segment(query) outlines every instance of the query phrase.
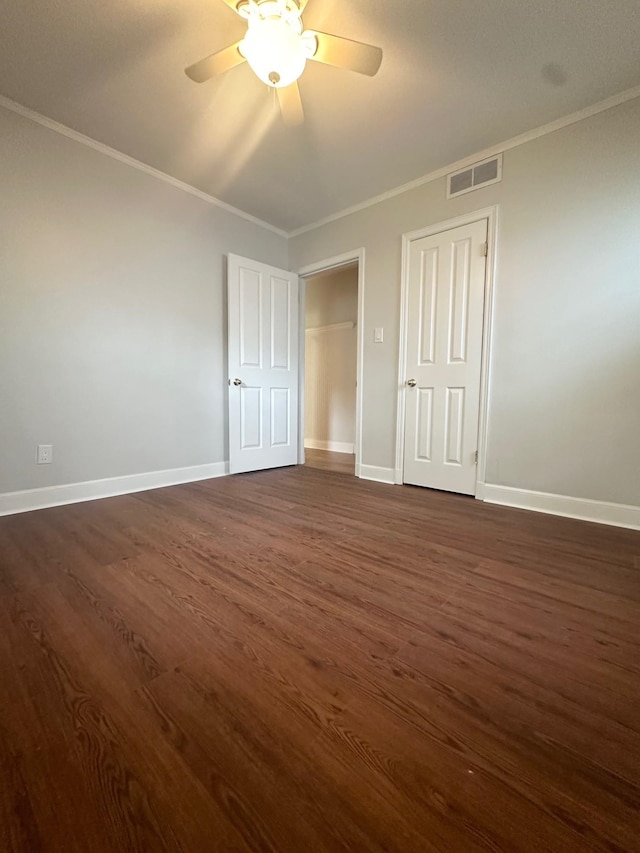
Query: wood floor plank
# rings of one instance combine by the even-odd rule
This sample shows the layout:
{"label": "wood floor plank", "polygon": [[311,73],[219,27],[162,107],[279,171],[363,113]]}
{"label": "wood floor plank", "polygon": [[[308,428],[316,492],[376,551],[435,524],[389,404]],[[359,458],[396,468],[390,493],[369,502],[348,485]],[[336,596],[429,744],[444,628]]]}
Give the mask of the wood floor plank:
{"label": "wood floor plank", "polygon": [[13,853],[199,851],[327,851],[562,853],[638,853],[640,843],[640,533],[487,505],[465,497],[361,481],[318,457],[318,464],[252,473],[0,519],[0,849]]}
{"label": "wood floor plank", "polygon": [[305,465],[309,467],[353,476],[355,473],[355,455],[346,453],[331,451],[321,451],[309,448],[305,448],[305,455],[306,458]]}

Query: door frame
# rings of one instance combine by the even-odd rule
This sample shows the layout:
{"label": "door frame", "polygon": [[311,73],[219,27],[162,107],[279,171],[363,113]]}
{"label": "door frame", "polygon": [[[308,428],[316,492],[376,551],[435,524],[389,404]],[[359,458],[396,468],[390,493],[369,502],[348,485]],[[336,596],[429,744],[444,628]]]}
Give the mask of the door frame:
{"label": "door frame", "polygon": [[402,235],[401,293],[396,434],[396,452],[394,478],[395,484],[402,484],[405,442],[405,411],[407,346],[408,342],[409,254],[412,241],[417,240],[482,220],[487,220],[487,238],[488,248],[486,260],[484,297],[478,435],[478,462],[476,472],[476,499],[484,499],[485,474],[486,470],[487,427],[490,386],[490,366],[492,346],[495,276],[497,253],[498,206],[495,205],[470,212]]}
{"label": "door frame", "polygon": [[305,428],[304,418],[305,402],[304,388],[305,380],[305,327],[306,279],[317,274],[334,270],[357,263],[358,271],[357,344],[355,434],[354,448],[355,456],[355,476],[360,478],[361,466],[363,375],[363,353],[364,337],[363,332],[365,277],[365,248],[359,248],[305,266],[298,270],[299,284],[299,398],[298,437],[298,464],[305,464],[304,434]]}

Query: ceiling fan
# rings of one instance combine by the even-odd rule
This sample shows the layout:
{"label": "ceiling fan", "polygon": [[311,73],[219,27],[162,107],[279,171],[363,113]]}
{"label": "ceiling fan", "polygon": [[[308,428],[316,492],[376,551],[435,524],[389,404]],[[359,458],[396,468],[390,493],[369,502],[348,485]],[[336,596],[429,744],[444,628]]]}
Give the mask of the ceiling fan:
{"label": "ceiling fan", "polygon": [[303,29],[301,16],[309,0],[222,0],[248,22],[247,31],[243,39],[201,60],[185,69],[186,74],[194,81],[200,83],[247,61],[254,72],[263,82],[276,90],[281,112],[286,123],[292,125],[301,123],[304,117],[298,82],[308,59],[372,76],[376,75],[382,60],[382,50],[378,47],[317,31]]}

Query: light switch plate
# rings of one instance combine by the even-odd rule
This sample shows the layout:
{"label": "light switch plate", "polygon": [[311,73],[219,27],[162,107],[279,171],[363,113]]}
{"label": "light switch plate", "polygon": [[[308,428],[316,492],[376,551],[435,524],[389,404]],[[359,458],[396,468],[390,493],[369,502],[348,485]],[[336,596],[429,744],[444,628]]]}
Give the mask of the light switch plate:
{"label": "light switch plate", "polygon": [[383,341],[383,327],[375,327],[374,330],[374,342],[377,343],[382,343]]}

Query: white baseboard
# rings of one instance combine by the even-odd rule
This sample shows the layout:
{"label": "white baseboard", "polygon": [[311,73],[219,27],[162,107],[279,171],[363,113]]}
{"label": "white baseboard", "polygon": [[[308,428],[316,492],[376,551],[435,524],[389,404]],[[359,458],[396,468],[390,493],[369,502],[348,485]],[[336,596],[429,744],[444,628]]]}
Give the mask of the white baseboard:
{"label": "white baseboard", "polygon": [[[224,476],[229,473],[228,463],[221,462],[196,466],[34,489],[0,494],[0,516],[8,515],[56,506],[104,498]],[[483,483],[478,483],[477,498],[486,502],[627,528],[640,530],[640,507],[571,497]],[[356,475],[363,479],[389,484],[396,482],[395,469],[361,464]]]}
{"label": "white baseboard", "polygon": [[395,469],[361,464],[360,466],[359,477],[363,479],[390,484],[394,484],[394,470]]}
{"label": "white baseboard", "polygon": [[486,502],[605,524],[632,529],[640,529],[640,507],[636,506],[605,502],[495,485],[484,483],[476,496]]}
{"label": "white baseboard", "polygon": [[329,441],[310,439],[305,439],[304,444],[305,448],[311,449],[322,450],[351,454],[354,454],[354,444],[352,443],[340,442],[328,440]]}
{"label": "white baseboard", "polygon": [[13,514],[62,505],[104,498],[224,476],[228,471],[228,463],[221,462],[195,466],[75,483],[0,494],[0,516]]}

